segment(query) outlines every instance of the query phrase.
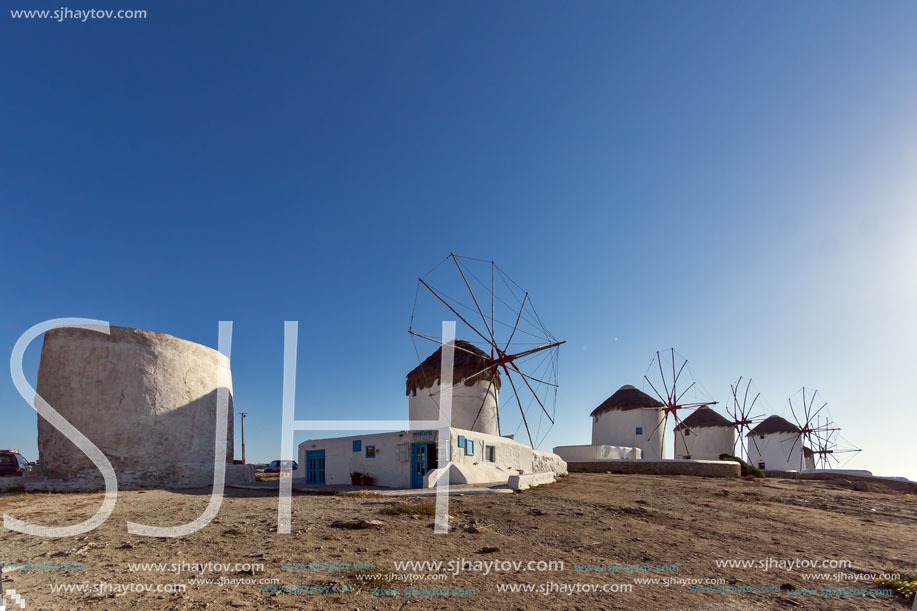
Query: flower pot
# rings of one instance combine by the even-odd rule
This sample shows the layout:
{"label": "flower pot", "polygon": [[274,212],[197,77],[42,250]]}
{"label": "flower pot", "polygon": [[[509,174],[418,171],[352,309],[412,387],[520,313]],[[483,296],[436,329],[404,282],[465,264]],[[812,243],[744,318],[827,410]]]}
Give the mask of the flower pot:
{"label": "flower pot", "polygon": [[357,486],[360,485],[361,481],[362,475],[361,473],[352,473],[351,476],[351,482],[353,486]]}
{"label": "flower pot", "polygon": [[361,482],[363,486],[372,486],[373,484],[373,479],[371,476],[367,475],[363,475],[361,479]]}

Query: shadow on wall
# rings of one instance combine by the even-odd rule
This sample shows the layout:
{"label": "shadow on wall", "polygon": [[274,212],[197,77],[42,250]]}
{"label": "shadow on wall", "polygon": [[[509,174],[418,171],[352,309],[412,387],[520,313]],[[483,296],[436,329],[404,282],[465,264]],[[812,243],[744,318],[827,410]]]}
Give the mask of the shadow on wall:
{"label": "shadow on wall", "polygon": [[[161,412],[124,409],[121,395],[97,403],[90,408],[61,410],[65,417],[106,455],[115,469],[120,487],[166,487],[211,486],[213,477],[218,389],[214,390],[180,407]],[[39,415],[38,424],[40,475],[50,478],[68,480],[76,478],[104,486],[101,474],[93,462],[67,438]],[[231,466],[233,455],[233,401],[230,389],[228,406],[225,461]]]}

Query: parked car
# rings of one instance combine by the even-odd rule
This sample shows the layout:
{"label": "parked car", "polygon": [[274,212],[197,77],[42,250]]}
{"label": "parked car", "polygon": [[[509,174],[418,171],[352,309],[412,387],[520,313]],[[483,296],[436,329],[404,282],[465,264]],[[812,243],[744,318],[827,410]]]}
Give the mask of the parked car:
{"label": "parked car", "polygon": [[22,476],[30,470],[32,465],[16,450],[0,450],[0,476]]}
{"label": "parked car", "polygon": [[274,460],[264,469],[264,473],[274,473],[287,472],[298,470],[298,463],[295,461],[288,461]]}

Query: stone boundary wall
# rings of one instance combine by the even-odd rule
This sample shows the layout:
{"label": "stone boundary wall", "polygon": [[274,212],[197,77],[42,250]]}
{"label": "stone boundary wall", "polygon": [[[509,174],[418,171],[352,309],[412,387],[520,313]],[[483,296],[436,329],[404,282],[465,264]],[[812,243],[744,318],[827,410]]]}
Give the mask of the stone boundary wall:
{"label": "stone boundary wall", "polygon": [[596,460],[594,461],[579,461],[567,463],[568,471],[572,473],[604,473],[627,474],[665,475],[684,475],[700,477],[739,477],[742,469],[738,463],[730,461],[658,460]]}
{"label": "stone boundary wall", "polygon": [[854,482],[860,481],[880,485],[899,492],[917,494],[917,483],[875,476],[870,476],[854,474],[847,474],[835,472],[831,473],[801,473],[794,471],[774,471],[766,470],[765,475],[769,478],[795,479],[799,480],[839,482],[843,481]]}
{"label": "stone boundary wall", "polygon": [[555,472],[539,472],[533,473],[510,476],[507,484],[511,489],[519,491],[528,489],[535,486],[541,485],[550,484],[555,482]]}

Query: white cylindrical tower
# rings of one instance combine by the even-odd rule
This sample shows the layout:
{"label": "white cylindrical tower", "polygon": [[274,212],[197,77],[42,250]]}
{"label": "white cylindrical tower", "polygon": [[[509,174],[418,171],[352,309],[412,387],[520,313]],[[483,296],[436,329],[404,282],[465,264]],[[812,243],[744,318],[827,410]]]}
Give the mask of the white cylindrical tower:
{"label": "white cylindrical tower", "polygon": [[799,427],[779,416],[772,415],[760,423],[746,435],[748,462],[753,465],[763,470],[800,470],[807,467],[804,457],[804,451]]}
{"label": "white cylindrical tower", "polygon": [[[490,356],[469,342],[456,339],[454,346],[452,417],[451,427],[496,435],[500,435],[498,410],[499,404],[500,376],[498,371],[489,367],[491,363]],[[440,394],[441,352],[439,348],[406,376],[406,390],[409,401],[409,419],[414,421],[439,419]]]}
{"label": "white cylindrical tower", "polygon": [[732,423],[709,407],[703,406],[696,410],[674,427],[674,450],[676,459],[712,460],[719,460],[720,454],[733,454],[735,450],[735,427]]}
{"label": "white cylindrical tower", "polygon": [[624,385],[605,401],[592,411],[592,446],[605,445],[641,448],[643,459],[653,460],[663,458],[664,448],[664,434],[663,425],[664,417],[663,404],[631,385]]}

